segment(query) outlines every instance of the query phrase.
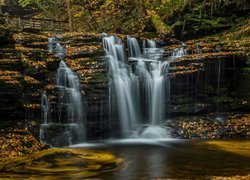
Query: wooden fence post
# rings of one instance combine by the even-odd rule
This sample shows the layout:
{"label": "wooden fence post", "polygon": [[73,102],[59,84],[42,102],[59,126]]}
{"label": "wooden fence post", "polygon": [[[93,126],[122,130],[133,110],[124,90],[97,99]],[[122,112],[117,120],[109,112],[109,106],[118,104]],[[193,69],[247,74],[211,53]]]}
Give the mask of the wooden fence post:
{"label": "wooden fence post", "polygon": [[33,27],[32,26],[32,19],[30,17],[29,28]]}
{"label": "wooden fence post", "polygon": [[21,19],[22,18],[18,17],[18,26],[21,30],[22,28],[21,23]]}

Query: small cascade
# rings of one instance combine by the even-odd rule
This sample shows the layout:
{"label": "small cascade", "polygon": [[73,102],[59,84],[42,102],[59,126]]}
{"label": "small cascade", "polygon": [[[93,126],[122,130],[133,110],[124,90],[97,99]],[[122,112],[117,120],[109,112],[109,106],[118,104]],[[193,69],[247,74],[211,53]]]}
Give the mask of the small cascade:
{"label": "small cascade", "polygon": [[218,72],[217,87],[217,92],[216,107],[216,115],[217,115],[216,119],[218,120],[222,119],[220,117],[220,101],[219,103],[220,99],[220,89],[221,75],[221,59],[219,59],[218,62]]}
{"label": "small cascade", "polygon": [[40,129],[40,138],[42,142],[50,144],[54,146],[70,145],[76,143],[84,141],[84,132],[85,132],[83,124],[84,124],[83,119],[84,116],[83,111],[82,99],[80,89],[80,85],[79,80],[77,76],[66,64],[63,60],[65,56],[66,50],[53,38],[49,40],[49,48],[55,55],[61,59],[57,72],[56,77],[56,87],[58,91],[57,97],[57,101],[55,105],[53,110],[57,115],[53,119],[49,120],[49,114],[51,106],[46,95],[44,93],[42,96],[42,100],[41,104],[42,110],[42,118],[43,122]]}
{"label": "small cascade", "polygon": [[153,40],[144,40],[143,43],[143,58],[147,59],[158,60],[162,58],[165,51],[161,48],[157,48],[156,42]]}
{"label": "small cascade", "polygon": [[53,54],[54,54],[61,59],[63,59],[65,57],[66,53],[66,49],[58,42],[58,38],[54,37],[52,37],[48,39],[48,51]]}
{"label": "small cascade", "polygon": [[[58,88],[59,94],[59,102],[57,108],[58,109],[58,113],[59,123],[65,122],[68,123],[80,123],[82,119],[83,115],[82,114],[82,109],[79,107],[82,107],[81,96],[78,77],[74,74],[72,70],[68,67],[64,61],[61,61],[59,67],[57,71],[56,80],[56,87]],[[61,118],[66,118],[65,120]]]}
{"label": "small cascade", "polygon": [[141,79],[142,88],[145,93],[144,98],[145,99],[148,106],[148,115],[149,123],[153,125],[157,125],[161,124],[163,119],[164,119],[165,101],[165,95],[166,91],[165,86],[166,80],[164,76],[164,74],[168,73],[169,66],[169,62],[165,61],[166,62],[152,62],[150,63],[148,69],[144,61],[143,60],[139,60],[136,67],[136,73]]}
{"label": "small cascade", "polygon": [[143,43],[143,49],[148,48],[156,48],[157,46],[156,47],[156,42],[153,40],[144,40]]}
{"label": "small cascade", "polygon": [[[117,45],[121,45],[121,41],[117,37],[112,36],[108,37],[104,37],[103,40],[104,48],[106,52],[106,57],[109,61],[109,75],[111,79],[111,84],[110,82],[112,98],[111,99],[111,107],[114,117],[119,118],[119,122],[112,123],[118,125],[122,132],[122,137],[128,137],[143,126],[143,124],[147,124],[151,127],[152,126],[160,127],[165,116],[166,92],[166,85],[168,80],[167,76],[169,67],[169,62],[165,61],[166,62],[157,61],[158,57],[159,48],[156,48],[156,43],[152,41],[145,42],[144,49],[153,49],[155,50],[150,52],[152,57],[146,56],[148,54],[146,53],[141,54],[139,43],[135,38],[128,36],[127,41],[130,60],[137,62],[133,65],[125,64],[119,60],[119,51],[116,50]],[[149,57],[151,59],[146,59],[145,57]],[[143,136],[143,138],[147,138],[147,136]],[[145,131],[147,128],[143,128]]]}
{"label": "small cascade", "polygon": [[112,79],[111,88],[114,95],[112,101],[117,102],[111,106],[116,106],[117,110],[117,115],[121,123],[121,130],[123,135],[130,131],[137,124],[138,116],[138,112],[136,108],[139,108],[136,104],[136,99],[138,99],[139,95],[138,79],[131,71],[126,65],[118,60],[119,55],[118,55],[120,51],[115,51],[118,49],[114,48],[122,42],[116,37],[113,36],[109,37],[104,37],[103,40],[104,48],[107,54],[107,57],[109,61],[109,75]]}
{"label": "small cascade", "polygon": [[[218,70],[217,74],[218,72],[217,78],[218,76],[217,81],[217,91],[216,106],[216,119],[222,123],[224,123],[223,119],[222,118],[221,116],[220,118],[220,99],[221,95],[220,91],[221,85],[221,79],[222,71],[221,73],[222,67],[222,60],[220,57],[218,60]],[[216,47],[216,51],[221,52],[221,48],[218,44]]]}
{"label": "small cascade", "polygon": [[176,49],[172,52],[170,58],[169,56],[169,61],[173,61],[178,58],[183,56],[187,55],[186,47],[186,43],[185,45],[183,42],[181,47]]}
{"label": "small cascade", "polygon": [[48,39],[48,49],[49,53],[55,53],[56,45],[58,43],[58,39],[56,37],[52,37]]}
{"label": "small cascade", "polygon": [[198,42],[196,45],[196,48],[197,54],[202,54],[202,48],[201,50],[200,46]]}
{"label": "small cascade", "polygon": [[50,103],[46,94],[44,93],[42,94],[41,103],[41,117],[43,121],[43,124],[48,124],[48,123],[50,120],[50,110],[51,106],[50,108]]}
{"label": "small cascade", "polygon": [[136,38],[128,36],[127,37],[127,44],[129,52],[129,57],[141,57],[142,55],[140,47],[138,42]]}

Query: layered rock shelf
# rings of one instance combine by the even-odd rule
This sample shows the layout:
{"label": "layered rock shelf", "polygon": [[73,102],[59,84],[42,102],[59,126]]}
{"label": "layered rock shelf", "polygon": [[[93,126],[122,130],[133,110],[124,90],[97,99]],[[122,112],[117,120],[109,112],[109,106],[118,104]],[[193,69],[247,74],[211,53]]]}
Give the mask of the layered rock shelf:
{"label": "layered rock shelf", "polygon": [[[211,112],[245,111],[249,110],[249,94],[246,82],[249,78],[248,61],[246,57],[250,44],[248,39],[243,40],[221,41],[217,36],[205,39],[187,41],[185,47],[188,54],[176,59],[170,63],[170,70],[169,74],[171,83],[171,97],[169,107],[165,110],[169,118],[175,116],[203,114],[204,115]],[[56,101],[54,82],[56,70],[60,61],[57,57],[47,51],[48,38],[53,34],[46,33],[34,34],[30,33],[20,32],[13,35],[15,42],[4,46],[0,49],[0,71],[1,95],[0,110],[5,119],[24,119],[38,123],[40,118],[40,105],[42,92],[46,92],[52,104]],[[90,33],[65,33],[58,37],[61,44],[66,48],[67,54],[65,61],[72,70],[78,74],[82,88],[82,93],[86,103],[85,105],[89,138],[101,137],[105,137],[109,127],[109,89],[107,73],[107,62],[104,57],[105,53],[102,47],[102,35]],[[168,58],[167,53],[181,46],[177,44],[165,47],[166,51],[164,59]],[[119,34],[124,40],[125,36]]]}

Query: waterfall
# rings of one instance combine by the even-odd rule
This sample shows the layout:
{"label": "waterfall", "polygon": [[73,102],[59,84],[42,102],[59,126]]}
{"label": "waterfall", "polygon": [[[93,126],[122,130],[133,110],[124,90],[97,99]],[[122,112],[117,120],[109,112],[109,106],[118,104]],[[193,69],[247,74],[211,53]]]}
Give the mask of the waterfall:
{"label": "waterfall", "polygon": [[197,42],[196,47],[197,54],[202,54],[202,49],[200,48],[200,44],[198,43]]}
{"label": "waterfall", "polygon": [[154,60],[158,60],[162,58],[163,57],[164,49],[161,48],[157,48],[156,42],[153,40],[144,40],[143,43],[143,58],[148,59]]}
{"label": "waterfall", "polygon": [[186,47],[186,43],[185,45],[183,42],[181,47],[176,49],[172,52],[170,58],[169,56],[169,61],[172,61],[180,57],[187,55]]}
{"label": "waterfall", "polygon": [[144,40],[143,43],[143,49],[148,48],[156,48],[157,46],[156,47],[156,42],[153,40]]}
{"label": "waterfall", "polygon": [[142,79],[143,88],[146,93],[145,92],[145,97],[148,107],[148,111],[149,123],[153,125],[157,125],[161,124],[163,119],[164,119],[165,103],[165,95],[166,91],[165,86],[165,79],[164,75],[168,69],[168,67],[169,63],[167,61],[162,63],[163,62],[151,62],[149,65],[148,70],[145,62],[142,61],[144,60],[139,60],[136,67],[137,71],[137,73]]}
{"label": "waterfall", "polygon": [[127,44],[129,52],[129,57],[141,57],[141,53],[142,55],[141,50],[139,44],[136,38],[128,36],[127,37]]}
{"label": "waterfall", "polygon": [[113,100],[116,102],[115,105],[118,112],[119,119],[121,123],[120,127],[123,135],[132,130],[137,123],[138,118],[138,114],[137,109],[138,108],[136,99],[138,99],[139,95],[138,78],[132,73],[130,68],[117,58],[121,56],[120,53],[125,51],[123,49],[120,51],[117,50],[117,45],[123,47],[119,38],[113,36],[109,37],[104,37],[103,40],[104,50],[106,51],[107,57],[109,61],[109,75],[111,78],[111,90],[113,94],[114,92]]}
{"label": "waterfall", "polygon": [[56,38],[50,38],[48,46],[49,48],[48,50],[55,54],[55,55],[61,59],[58,70],[57,70],[55,87],[56,87],[58,91],[56,95],[57,97],[57,101],[54,105],[55,108],[53,110],[58,115],[49,121],[48,119],[51,106],[46,95],[44,93],[42,96],[41,106],[42,114],[42,120],[43,122],[40,127],[40,140],[45,143],[48,143],[54,146],[70,145],[74,143],[82,142],[84,139],[84,134],[85,130],[83,125],[84,123],[83,119],[84,115],[83,111],[82,98],[80,90],[80,85],[78,77],[66,64],[63,60],[65,56],[66,50],[57,42]]}
{"label": "waterfall", "polygon": [[50,53],[54,53],[54,51],[56,47],[55,47],[58,42],[57,38],[56,37],[52,37],[48,39],[48,50]]}
{"label": "waterfall", "polygon": [[[61,61],[59,67],[57,71],[56,80],[56,87],[58,88],[59,94],[58,113],[59,123],[61,123],[61,121],[65,121],[67,123],[81,123],[83,115],[82,114],[82,108],[81,110],[82,105],[82,101],[79,84],[79,80],[78,78],[73,72],[66,64],[64,61]],[[65,120],[62,120],[63,117],[66,118]],[[62,111],[64,115],[65,116],[62,116]]]}
{"label": "waterfall", "polygon": [[58,42],[58,38],[54,37],[52,37],[48,39],[48,51],[53,54],[54,54],[61,59],[63,59],[65,57],[66,53],[66,51],[64,47]]}
{"label": "waterfall", "polygon": [[42,94],[41,103],[41,117],[43,121],[44,124],[48,124],[50,116],[50,101],[49,103],[48,98],[46,94],[44,93]]}
{"label": "waterfall", "polygon": [[[147,41],[147,48],[144,44],[144,49],[148,49],[148,51],[141,54],[141,50],[138,42],[134,37],[127,36],[127,42],[130,60],[137,63],[133,64],[126,64],[119,59],[119,52],[124,52],[124,50],[117,51],[117,45],[123,48],[122,42],[116,37],[112,36],[108,37],[107,36],[103,38],[103,45],[106,52],[106,57],[109,61],[109,73],[112,98],[111,97],[112,105],[112,112],[115,112],[115,118],[119,120],[119,126],[122,132],[122,137],[128,137],[128,134],[136,130],[146,124],[150,126],[160,126],[164,120],[165,114],[166,81],[168,80],[167,75],[169,66],[169,62],[162,62],[157,60],[160,52],[159,48],[156,48],[156,43],[152,41]],[[145,132],[151,133],[152,127]],[[148,137],[147,134],[143,133],[143,137]],[[150,59],[146,59],[145,57],[150,57]],[[151,56],[147,56],[150,52]],[[158,137],[156,134],[154,137]]]}

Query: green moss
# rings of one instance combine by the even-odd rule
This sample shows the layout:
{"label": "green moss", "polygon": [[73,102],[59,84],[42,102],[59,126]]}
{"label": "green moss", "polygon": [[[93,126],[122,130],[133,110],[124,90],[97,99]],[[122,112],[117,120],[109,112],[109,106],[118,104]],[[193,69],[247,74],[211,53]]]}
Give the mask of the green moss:
{"label": "green moss", "polygon": [[151,18],[152,22],[154,26],[157,31],[157,33],[162,34],[170,34],[172,30],[171,29],[171,28],[164,23],[161,18],[157,13],[153,12]]}
{"label": "green moss", "polygon": [[157,36],[157,34],[153,32],[145,32],[142,34],[142,38],[143,37],[147,39],[150,39],[158,37]]}

